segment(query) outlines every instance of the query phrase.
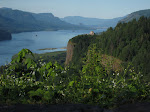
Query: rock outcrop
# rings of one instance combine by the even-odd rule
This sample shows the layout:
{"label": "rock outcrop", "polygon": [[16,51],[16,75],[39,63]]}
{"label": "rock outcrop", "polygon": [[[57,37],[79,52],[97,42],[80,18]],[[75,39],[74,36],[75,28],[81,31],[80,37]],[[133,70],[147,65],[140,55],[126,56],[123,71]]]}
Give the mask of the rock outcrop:
{"label": "rock outcrop", "polygon": [[67,45],[67,54],[65,64],[66,66],[70,64],[68,63],[72,60],[73,54],[73,50],[75,46],[76,45],[69,40],[68,44]]}
{"label": "rock outcrop", "polygon": [[9,32],[2,30],[0,30],[0,41],[7,40],[11,40],[12,38],[11,34]]}

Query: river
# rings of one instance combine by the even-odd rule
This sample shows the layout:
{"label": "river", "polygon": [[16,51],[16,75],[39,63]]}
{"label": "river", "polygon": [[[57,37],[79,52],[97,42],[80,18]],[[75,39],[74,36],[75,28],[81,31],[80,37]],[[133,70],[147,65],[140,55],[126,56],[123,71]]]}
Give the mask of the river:
{"label": "river", "polygon": [[[59,48],[66,47],[67,45],[68,40],[75,36],[82,34],[87,34],[91,32],[88,30],[74,30],[76,31],[68,30],[59,30],[57,31],[47,31],[29,32],[25,32],[14,34],[12,34],[12,40],[2,41],[0,41],[0,66],[3,65],[8,64],[11,60],[12,56],[17,53],[22,49],[25,48],[29,49],[34,53],[43,53],[48,52],[61,51],[66,49],[61,49]],[[40,49],[44,49],[47,48],[56,48],[58,49],[50,50],[38,50]],[[104,29],[100,29],[98,30],[94,30],[94,32],[101,32],[106,30]]]}

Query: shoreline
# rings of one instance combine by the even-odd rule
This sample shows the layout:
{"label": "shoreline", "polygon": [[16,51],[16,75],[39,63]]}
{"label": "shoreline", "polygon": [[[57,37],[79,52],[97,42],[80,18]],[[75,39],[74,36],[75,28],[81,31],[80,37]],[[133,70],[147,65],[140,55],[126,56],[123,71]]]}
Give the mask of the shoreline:
{"label": "shoreline", "polygon": [[67,49],[67,47],[63,47],[59,48],[49,48],[37,49],[41,51],[44,50],[50,50],[63,49]]}

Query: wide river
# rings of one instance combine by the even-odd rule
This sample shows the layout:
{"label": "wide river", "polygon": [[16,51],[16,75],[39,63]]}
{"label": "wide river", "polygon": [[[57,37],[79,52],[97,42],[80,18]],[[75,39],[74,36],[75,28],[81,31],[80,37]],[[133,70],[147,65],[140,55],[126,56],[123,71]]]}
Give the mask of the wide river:
{"label": "wide river", "polygon": [[[26,32],[14,34],[12,34],[12,40],[4,41],[0,41],[0,65],[4,65],[10,62],[13,55],[17,53],[22,49],[25,48],[29,49],[34,53],[40,53],[51,52],[65,50],[59,48],[66,47],[67,45],[68,40],[75,36],[82,34],[88,34],[91,32],[88,30],[74,30],[76,31],[68,30],[60,30],[58,31],[48,31],[30,32]],[[44,49],[47,48],[57,48],[59,49],[51,50],[38,50],[40,49]],[[99,30],[95,30],[93,31],[97,33],[100,32],[105,31],[105,29],[100,29]]]}

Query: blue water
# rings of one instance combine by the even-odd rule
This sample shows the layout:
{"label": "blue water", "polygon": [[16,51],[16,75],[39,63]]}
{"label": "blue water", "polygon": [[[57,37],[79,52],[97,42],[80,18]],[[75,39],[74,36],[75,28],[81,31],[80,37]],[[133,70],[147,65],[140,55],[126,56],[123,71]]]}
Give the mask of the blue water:
{"label": "blue water", "polygon": [[[0,41],[0,65],[4,65],[9,63],[11,61],[11,57],[15,54],[19,52],[21,49],[25,48],[29,49],[34,53],[40,53],[51,52],[64,50],[65,49],[60,49],[58,48],[66,47],[69,39],[80,34],[87,34],[91,32],[88,30],[74,30],[76,31],[68,30],[60,30],[58,31],[48,31],[30,32],[25,32],[16,34],[12,34],[12,40],[4,41]],[[59,49],[51,50],[37,50],[39,49],[43,49],[46,48],[57,48]],[[96,30],[93,32],[101,32],[106,30],[101,29],[100,30]]]}

